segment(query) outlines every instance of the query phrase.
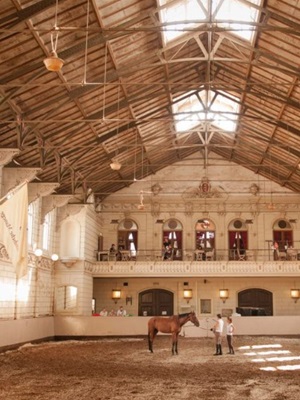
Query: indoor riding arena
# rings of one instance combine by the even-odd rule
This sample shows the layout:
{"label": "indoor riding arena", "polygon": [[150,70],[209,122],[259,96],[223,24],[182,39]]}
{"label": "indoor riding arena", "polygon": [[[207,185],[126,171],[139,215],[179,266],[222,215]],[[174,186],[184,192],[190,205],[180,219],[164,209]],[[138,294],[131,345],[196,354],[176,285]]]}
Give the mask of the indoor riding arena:
{"label": "indoor riding arena", "polygon": [[25,345],[15,350],[0,354],[0,398],[7,400],[123,400],[192,400],[196,399],[207,400],[239,400],[243,399],[264,400],[299,400],[300,338],[248,336],[238,337],[234,340],[235,355],[227,354],[228,349],[223,338],[223,356],[214,356],[214,341],[210,338],[191,338],[179,337],[178,355],[171,356],[171,339],[167,334],[155,338],[153,354],[149,352],[146,337],[138,338],[117,338],[82,341],[63,341],[49,342],[33,345]]}
{"label": "indoor riding arena", "polygon": [[0,0],[0,400],[300,400],[300,0]]}

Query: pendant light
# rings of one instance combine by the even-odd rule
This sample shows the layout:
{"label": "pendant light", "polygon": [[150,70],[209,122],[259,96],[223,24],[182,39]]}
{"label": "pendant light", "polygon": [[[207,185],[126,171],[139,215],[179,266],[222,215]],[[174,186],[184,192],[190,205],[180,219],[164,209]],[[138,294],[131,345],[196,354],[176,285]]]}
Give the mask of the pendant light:
{"label": "pendant light", "polygon": [[58,35],[58,31],[59,29],[57,25],[57,18],[58,4],[58,0],[56,0],[55,14],[54,33],[55,34],[51,33],[51,51],[50,56],[45,59],[44,58],[44,63],[48,71],[53,71],[55,72],[60,71],[64,63],[62,59],[58,57],[57,53]]}

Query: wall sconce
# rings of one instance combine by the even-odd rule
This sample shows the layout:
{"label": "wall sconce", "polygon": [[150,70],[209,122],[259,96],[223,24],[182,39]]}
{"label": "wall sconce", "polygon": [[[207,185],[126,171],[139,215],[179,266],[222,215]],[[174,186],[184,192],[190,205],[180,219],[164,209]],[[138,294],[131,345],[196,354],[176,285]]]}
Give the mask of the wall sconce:
{"label": "wall sconce", "polygon": [[113,289],[112,292],[112,298],[114,301],[116,305],[117,303],[117,302],[121,297],[121,290],[117,289]]}
{"label": "wall sconce", "polygon": [[294,299],[295,304],[300,297],[300,289],[291,289],[290,292],[291,298]]}
{"label": "wall sconce", "polygon": [[126,306],[128,304],[132,305],[132,296],[127,296],[126,299]]}
{"label": "wall sconce", "polygon": [[219,289],[219,295],[220,299],[224,302],[222,303],[225,303],[229,296],[229,290],[227,289]]}
{"label": "wall sconce", "polygon": [[189,303],[189,300],[192,299],[193,295],[192,297],[192,289],[184,289],[183,294],[183,298],[188,301],[186,302]]}

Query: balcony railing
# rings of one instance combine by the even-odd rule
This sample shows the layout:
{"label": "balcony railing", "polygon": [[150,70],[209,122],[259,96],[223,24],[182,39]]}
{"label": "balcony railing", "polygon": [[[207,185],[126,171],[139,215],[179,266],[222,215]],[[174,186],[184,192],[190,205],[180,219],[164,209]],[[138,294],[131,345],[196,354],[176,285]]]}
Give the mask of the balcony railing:
{"label": "balcony railing", "polygon": [[212,249],[208,250],[182,249],[184,250],[176,249],[167,257],[163,250],[151,249],[140,249],[135,252],[125,251],[115,254],[110,254],[109,251],[95,251],[96,260],[100,262],[131,261],[163,261],[167,262],[174,261],[196,261],[200,262],[205,261],[257,261],[300,261],[300,243],[298,248],[276,249],[275,250],[270,247],[261,249],[237,250],[239,249]]}

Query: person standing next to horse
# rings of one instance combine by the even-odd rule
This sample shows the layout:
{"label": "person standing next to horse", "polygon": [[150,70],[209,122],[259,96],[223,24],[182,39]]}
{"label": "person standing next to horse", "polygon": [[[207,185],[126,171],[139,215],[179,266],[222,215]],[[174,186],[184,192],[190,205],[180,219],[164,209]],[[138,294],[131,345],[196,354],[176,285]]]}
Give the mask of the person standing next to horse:
{"label": "person standing next to horse", "polygon": [[228,354],[235,354],[233,347],[233,340],[234,326],[232,322],[232,318],[231,317],[227,317],[227,321],[226,332],[227,342],[229,350]]}
{"label": "person standing next to horse", "polygon": [[221,346],[222,340],[222,336],[223,332],[224,322],[222,319],[222,318],[221,314],[217,314],[217,318],[218,318],[213,328],[211,328],[215,336],[216,349],[216,353],[213,355],[222,355],[222,344]]}

